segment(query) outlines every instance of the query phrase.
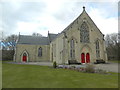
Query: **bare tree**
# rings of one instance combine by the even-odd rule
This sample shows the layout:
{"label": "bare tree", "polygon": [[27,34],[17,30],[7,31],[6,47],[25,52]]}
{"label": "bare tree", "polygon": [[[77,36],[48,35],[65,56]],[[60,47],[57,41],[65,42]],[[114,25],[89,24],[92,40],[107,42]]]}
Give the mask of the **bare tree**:
{"label": "bare tree", "polygon": [[3,45],[2,48],[2,60],[13,60],[13,58],[15,50],[16,42],[18,38],[18,36],[13,34],[9,36],[8,36],[1,41],[2,45]]}
{"label": "bare tree", "polygon": [[1,42],[4,38],[4,32],[2,31],[0,31],[0,40]]}
{"label": "bare tree", "polygon": [[107,48],[108,59],[117,60],[119,60],[120,58],[118,54],[120,53],[118,53],[119,51],[120,45],[118,37],[120,35],[117,33],[113,33],[111,34],[107,34],[105,38],[105,40]]}
{"label": "bare tree", "polygon": [[7,38],[2,41],[4,43],[5,47],[5,48],[13,50],[15,49],[16,42],[18,38],[18,35],[16,35],[12,34],[12,35],[5,37]]}
{"label": "bare tree", "polygon": [[35,33],[31,34],[34,36],[38,36],[43,37],[40,33],[33,32]]}

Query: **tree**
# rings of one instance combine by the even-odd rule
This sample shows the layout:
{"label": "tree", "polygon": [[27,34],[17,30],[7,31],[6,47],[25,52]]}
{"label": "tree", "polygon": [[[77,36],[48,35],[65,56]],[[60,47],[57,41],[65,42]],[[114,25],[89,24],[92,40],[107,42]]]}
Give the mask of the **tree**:
{"label": "tree", "polygon": [[18,35],[16,35],[12,34],[12,35],[6,37],[2,42],[3,43],[5,48],[7,49],[14,50],[16,45],[16,41],[18,40]]}
{"label": "tree", "polygon": [[0,41],[2,41],[3,36],[3,32],[1,30],[0,32]]}
{"label": "tree", "polygon": [[12,35],[5,37],[7,38],[2,39],[1,43],[2,45],[2,60],[13,60],[15,49],[17,39],[18,41],[18,36],[13,34]]}
{"label": "tree", "polygon": [[35,32],[31,35],[33,36],[37,36],[44,37],[39,33],[37,33]]}
{"label": "tree", "polygon": [[120,33],[113,33],[111,34],[107,34],[105,38],[105,41],[107,49],[108,59],[116,60],[120,60],[120,58],[118,54],[120,54],[117,52],[120,52],[119,50],[120,46],[119,37]]}

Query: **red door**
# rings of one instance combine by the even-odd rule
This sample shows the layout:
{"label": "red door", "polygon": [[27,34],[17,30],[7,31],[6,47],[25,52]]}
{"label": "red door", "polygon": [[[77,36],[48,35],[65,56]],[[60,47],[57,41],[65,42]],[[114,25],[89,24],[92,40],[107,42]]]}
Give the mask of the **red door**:
{"label": "red door", "polygon": [[24,53],[22,59],[25,63],[27,61],[27,57],[26,53]]}
{"label": "red door", "polygon": [[81,63],[85,63],[85,54],[83,52],[81,55]]}
{"label": "red door", "polygon": [[90,63],[90,56],[88,52],[86,55],[86,63]]}

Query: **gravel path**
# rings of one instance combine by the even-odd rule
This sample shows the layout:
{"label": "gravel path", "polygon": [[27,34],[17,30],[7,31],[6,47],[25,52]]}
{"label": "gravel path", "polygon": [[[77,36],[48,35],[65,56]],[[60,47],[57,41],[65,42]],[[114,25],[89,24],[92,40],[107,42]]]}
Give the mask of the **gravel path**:
{"label": "gravel path", "polygon": [[8,62],[6,63],[18,64],[24,64],[35,65],[48,66],[52,66],[53,65],[52,62]]}
{"label": "gravel path", "polygon": [[119,72],[120,74],[120,70],[118,70],[118,68],[120,65],[120,64],[116,63],[109,63],[107,64],[95,64],[95,67],[101,69],[113,72]]}

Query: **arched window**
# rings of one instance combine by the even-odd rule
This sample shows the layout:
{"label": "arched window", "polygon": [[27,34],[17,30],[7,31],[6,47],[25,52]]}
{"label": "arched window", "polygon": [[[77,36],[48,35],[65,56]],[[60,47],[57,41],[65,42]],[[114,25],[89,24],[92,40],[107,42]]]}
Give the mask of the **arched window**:
{"label": "arched window", "polygon": [[96,44],[96,57],[99,58],[100,56],[100,50],[99,45],[99,41],[97,39]]}
{"label": "arched window", "polygon": [[75,57],[75,41],[72,39],[70,42],[70,56],[73,60]]}
{"label": "arched window", "polygon": [[42,55],[42,50],[41,46],[38,50],[38,56],[41,57]]}
{"label": "arched window", "polygon": [[27,55],[24,51],[23,56],[27,56]]}
{"label": "arched window", "polygon": [[89,28],[87,24],[85,23],[87,22],[83,22],[80,29],[80,42],[87,43],[89,43]]}

